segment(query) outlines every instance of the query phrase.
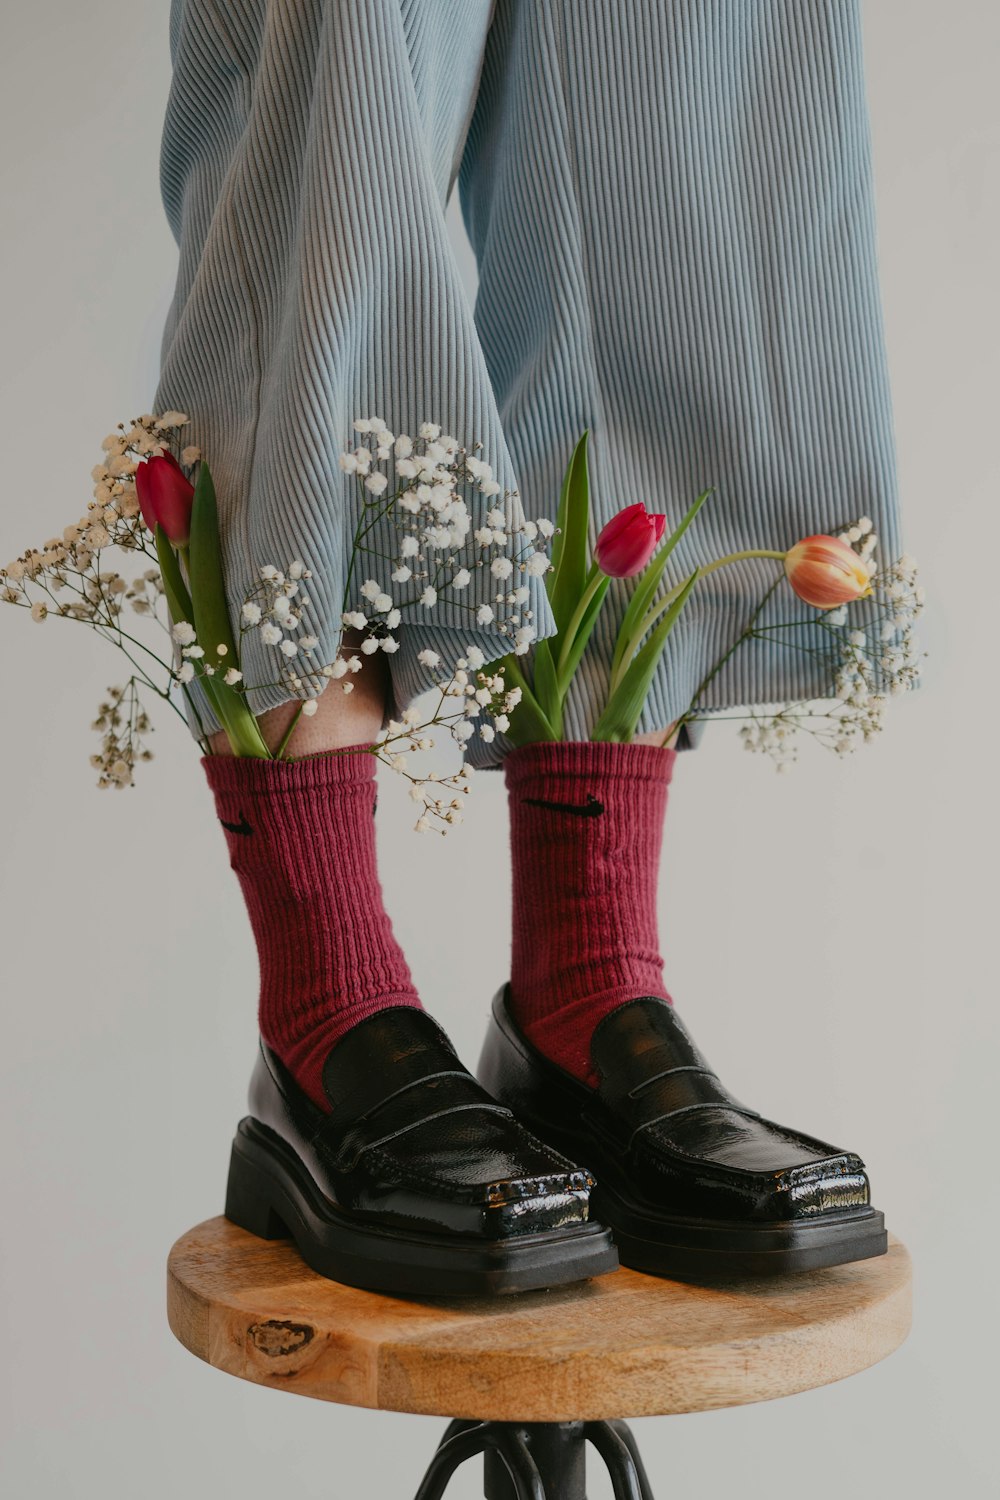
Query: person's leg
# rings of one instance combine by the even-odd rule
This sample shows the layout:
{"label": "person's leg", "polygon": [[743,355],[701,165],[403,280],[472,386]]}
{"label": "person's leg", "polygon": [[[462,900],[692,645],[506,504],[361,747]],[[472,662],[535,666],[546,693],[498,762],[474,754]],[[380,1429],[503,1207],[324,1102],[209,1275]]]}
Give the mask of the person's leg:
{"label": "person's leg", "polygon": [[[224,567],[232,619],[263,566],[300,558],[311,572],[307,628],[318,638],[316,662],[333,662],[340,637],[358,501],[337,460],[356,418],[379,411],[397,434],[437,420],[468,441],[483,439],[503,484],[511,471],[478,341],[447,239],[443,209],[474,95],[492,0],[359,0],[350,6],[307,0],[225,7],[178,0],[171,13],[175,72],[163,150],[164,194],[182,248],[177,293],[166,330],[158,406],[188,411],[190,437],[210,462],[219,498]],[[231,1158],[225,1213],[258,1235],[290,1234],[311,1266],[335,1279],[400,1294],[478,1294],[552,1286],[614,1268],[616,1257],[608,1230],[588,1220],[590,1177],[531,1136],[468,1074],[439,1026],[421,1009],[384,909],[375,864],[373,739],[387,709],[384,654],[351,677],[349,696],[335,679],[290,741],[291,761],[232,757],[217,736],[204,764],[257,940],[261,968],[260,1045]],[[248,698],[273,749],[288,727],[293,689],[259,630],[245,631],[240,658]]]}
{"label": "person's leg", "polygon": [[[331,662],[337,649],[355,518],[356,488],[337,462],[356,418],[378,410],[397,433],[432,419],[489,442],[497,470],[509,469],[479,343],[447,237],[443,209],[470,114],[491,10],[490,0],[430,0],[407,13],[395,3],[250,5],[225,18],[199,0],[179,0],[173,11],[174,78],[164,132],[162,188],[181,254],[175,299],[165,329],[156,409],[179,408],[191,415],[186,434],[210,463],[219,503],[225,573],[233,621],[261,566],[301,558],[311,573],[302,624],[318,641],[313,661]],[[371,744],[382,727],[391,691],[386,656],[376,652],[350,680],[350,695],[331,681],[313,717],[299,720],[288,748],[297,765],[232,759],[224,734],[214,734],[205,767],[254,927],[261,962],[260,1033],[317,1105],[327,1108],[320,1077],[324,1056],[352,1025],[380,1008],[418,1003],[385,912],[375,866],[373,757],[327,753]],[[288,664],[250,628],[240,638],[244,683],[269,747],[277,748],[295,711]]]}
{"label": "person's leg", "polygon": [[[229,754],[225,736],[216,736],[203,763],[255,936],[260,967],[259,1030],[263,1039],[314,1103],[326,1112],[330,1107],[323,1085],[323,1066],[333,1046],[357,1024],[383,1009],[420,1004],[405,960],[384,907],[377,870],[375,840],[376,762],[369,748],[382,727],[388,680],[378,657],[357,676],[355,690],[349,697],[332,689],[321,697],[315,717],[300,720],[290,743],[295,759],[274,761],[238,758]],[[259,720],[265,740],[273,749],[284,735],[292,707],[271,710]]]}
{"label": "person's leg", "polygon": [[[588,431],[594,533],[623,505],[640,499],[676,523],[699,493],[715,490],[668,564],[672,584],[701,562],[749,547],[781,548],[867,513],[891,557],[897,550],[894,456],[877,288],[859,20],[854,0],[680,0],[657,6],[634,0],[499,0],[462,172],[464,213],[481,272],[476,316],[528,515],[552,515],[564,468],[582,431]],[[479,1076],[547,1139],[590,1163],[598,1181],[594,1208],[613,1225],[623,1262],[643,1269],[683,1275],[801,1269],[883,1253],[887,1238],[859,1158],[767,1121],[732,1098],[688,1037],[664,988],[655,909],[661,826],[675,755],[655,742],[688,709],[776,703],[834,695],[829,655],[754,641],[711,675],[771,585],[774,566],[748,561],[705,577],[670,636],[640,723],[653,744],[595,744],[587,739],[604,704],[626,587],[613,585],[571,693],[564,724],[569,743],[529,745],[508,753],[514,890],[511,982],[496,998]],[[814,611],[775,599],[759,624],[794,618],[802,646],[819,644]]]}
{"label": "person's leg", "polygon": [[[528,515],[551,515],[563,468],[581,431],[588,429],[593,531],[637,497],[677,521],[697,494],[715,490],[668,566],[672,583],[704,559],[753,546],[782,546],[867,511],[887,549],[897,536],[894,457],[876,275],[858,8],[791,0],[729,0],[710,8],[691,0],[653,7],[630,0],[562,0],[531,7],[499,0],[460,178],[466,221],[481,271],[476,317]],[[515,901],[513,1005],[553,1054],[585,1072],[590,1031],[622,984],[621,953],[649,939],[656,860],[645,851],[642,898],[609,891],[612,850],[624,861],[662,813],[651,807],[641,748],[672,745],[671,722],[691,707],[743,706],[823,696],[833,685],[826,657],[777,642],[744,644],[699,696],[699,686],[741,630],[771,581],[767,564],[749,561],[705,578],[668,639],[634,746],[587,746],[587,736],[602,706],[626,587],[615,582],[569,697],[565,734],[578,743],[541,750],[533,763],[546,786],[530,790],[526,809],[512,784],[515,890],[532,888],[553,840],[560,852],[536,898]],[[531,954],[569,965],[583,911],[610,944],[606,973],[578,972],[577,1003],[567,1006],[573,967],[558,970],[546,987]],[[554,831],[555,814],[537,815],[536,801],[573,804],[574,789],[607,810]],[[541,891],[556,889],[562,858],[580,872],[585,893],[560,916]],[[775,605],[803,625],[798,644],[816,643],[805,628],[816,612],[787,598]],[[508,778],[521,787],[522,751],[508,758]]]}

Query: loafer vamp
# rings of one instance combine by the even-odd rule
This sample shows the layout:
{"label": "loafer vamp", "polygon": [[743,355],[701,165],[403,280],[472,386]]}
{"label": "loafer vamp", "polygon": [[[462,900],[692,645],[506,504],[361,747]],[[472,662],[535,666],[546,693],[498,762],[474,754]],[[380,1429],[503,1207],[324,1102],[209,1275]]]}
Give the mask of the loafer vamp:
{"label": "loafer vamp", "polygon": [[716,1219],[788,1220],[867,1206],[871,1198],[863,1161],[853,1153],[843,1153],[758,1117],[750,1117],[719,1107],[703,1106],[641,1132],[622,1163],[630,1181],[648,1202],[670,1206],[669,1211]]}
{"label": "loafer vamp", "polygon": [[463,1067],[441,1029],[425,1012],[399,1007],[363,1021],[332,1049],[324,1067],[323,1082],[332,1109],[324,1114],[303,1095],[273,1053],[263,1047],[251,1094],[252,1114],[291,1146],[311,1174],[315,1187],[330,1203],[370,1221],[490,1239],[587,1223],[592,1179],[554,1149],[533,1138]]}

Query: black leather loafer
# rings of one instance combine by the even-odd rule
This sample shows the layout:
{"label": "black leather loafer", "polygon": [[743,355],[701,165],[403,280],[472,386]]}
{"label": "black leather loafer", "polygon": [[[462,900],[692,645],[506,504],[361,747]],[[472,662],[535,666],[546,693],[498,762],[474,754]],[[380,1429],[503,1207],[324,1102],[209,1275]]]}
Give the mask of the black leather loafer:
{"label": "black leather loafer", "polygon": [[883,1215],[871,1207],[868,1179],[861,1158],[766,1120],[733,1099],[693,1045],[672,1006],[659,999],[637,999],[606,1016],[595,1031],[591,1050],[600,1085],[593,1091],[544,1058],[516,1027],[504,988],[496,998],[478,1073],[483,1085],[543,1139],[588,1162],[597,1179],[592,1198],[594,1214],[612,1227],[622,1263],[639,1270],[691,1280],[809,1270],[876,1256],[887,1250]]}
{"label": "black leather loafer", "polygon": [[531,1136],[461,1065],[445,1034],[425,1012],[397,1006],[356,1025],[330,1052],[323,1069],[323,1086],[333,1112],[320,1111],[262,1041],[249,1089],[249,1115],[240,1122],[233,1144],[225,1211],[229,1220],[264,1238],[292,1237],[305,1261],[323,1276],[363,1288],[414,1296],[488,1295],[550,1287],[612,1271],[619,1264],[609,1229],[588,1219],[592,1176]]}

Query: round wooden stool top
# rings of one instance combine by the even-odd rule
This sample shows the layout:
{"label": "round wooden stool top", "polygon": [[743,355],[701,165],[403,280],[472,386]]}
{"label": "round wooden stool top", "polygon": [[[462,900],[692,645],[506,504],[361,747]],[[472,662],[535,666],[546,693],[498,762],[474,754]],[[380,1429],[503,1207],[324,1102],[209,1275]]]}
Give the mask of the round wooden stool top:
{"label": "round wooden stool top", "polygon": [[260,1240],[219,1216],[190,1229],[172,1248],[168,1264],[168,1314],[172,1332],[192,1353],[223,1371],[257,1383],[343,1404],[452,1417],[537,1422],[605,1419],[710,1409],[771,1399],[835,1381],[881,1361],[904,1341],[910,1322],[910,1264],[904,1245],[892,1239],[886,1257],[786,1278],[695,1287],[624,1270],[563,1289],[484,1301],[410,1301],[356,1290],[322,1278],[307,1268],[289,1242]]}

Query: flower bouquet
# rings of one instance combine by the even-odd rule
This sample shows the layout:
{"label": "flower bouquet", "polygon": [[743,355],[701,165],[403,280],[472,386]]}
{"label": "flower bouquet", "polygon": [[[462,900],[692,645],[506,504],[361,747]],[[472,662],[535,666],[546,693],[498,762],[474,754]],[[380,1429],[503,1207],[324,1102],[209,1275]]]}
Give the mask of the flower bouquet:
{"label": "flower bouquet", "polygon": [[[596,713],[590,735],[592,741],[630,742],[634,736],[669,636],[701,580],[717,570],[749,558],[771,559],[782,565],[749,618],[701,682],[691,702],[669,730],[671,736],[685,724],[710,715],[699,705],[709,684],[738,649],[753,639],[778,639],[821,660],[834,686],[834,699],[790,704],[771,714],[750,713],[741,733],[745,748],[770,754],[780,770],[797,757],[796,734],[805,730],[842,756],[873,737],[882,726],[887,698],[916,684],[920,659],[912,627],[924,604],[913,560],[905,555],[884,569],[876,561],[877,537],[868,516],[846,523],[838,535],[809,535],[785,551],[754,547],[709,560],[675,582],[664,582],[668,562],[712,492],[701,493],[671,532],[665,515],[648,512],[641,502],[627,506],[606,524],[589,552],[589,488],[586,432],[575,447],[563,483],[546,588],[557,632],[534,645],[531,681],[516,657],[508,656],[498,665],[522,693],[507,735],[514,745],[562,739],[565,701],[614,579],[635,579],[617,634],[605,704]],[[764,608],[783,585],[818,612],[814,619],[760,624]],[[849,605],[869,600],[864,620],[849,618]],[[820,642],[801,639],[804,625],[820,633]]]}
{"label": "flower bouquet", "polygon": [[[348,562],[338,643],[331,661],[317,660],[318,639],[307,630],[309,569],[297,558],[282,568],[264,562],[243,593],[235,625],[230,617],[223,579],[216,494],[208,464],[194,445],[172,451],[188,416],[170,412],[121,425],[103,442],[104,458],[93,470],[94,496],[80,521],[0,569],[0,600],[29,610],[35,622],[61,618],[83,623],[121,652],[131,671],[125,684],[109,689],[92,727],[101,735],[101,750],[91,758],[102,788],[132,786],[137,761],[152,759],[145,695],[151,693],[193,726],[203,753],[210,754],[216,725],[237,757],[286,758],[299,717],[316,713],[318,696],[330,686],[349,694],[366,657],[398,650],[397,628],[416,613],[424,620],[443,596],[461,608],[475,569],[486,568],[497,581],[547,570],[543,536],[524,522],[513,496],[502,492],[488,464],[429,422],[414,437],[392,434],[378,416],[355,421],[357,443],[341,455],[340,469],[357,490],[356,520]],[[471,645],[447,665],[429,648],[417,657],[437,686],[428,711],[410,708],[388,723],[370,753],[409,780],[421,831],[457,824],[472,772],[464,761],[454,773],[421,775],[412,769],[412,755],[433,748],[432,730],[443,726],[463,748],[476,731],[485,741],[504,731],[521,695],[498,668],[487,669],[482,651]],[[266,745],[246,694],[256,686],[245,681],[240,647],[251,630],[275,653],[276,681],[299,706],[274,752]],[[512,659],[527,652],[534,637],[527,586],[506,584],[496,606],[465,606],[479,627],[489,622],[512,643]],[[114,552],[155,565],[127,578],[107,560]],[[373,551],[372,533],[388,517],[393,551],[383,558]],[[383,579],[362,575],[360,560]]]}

